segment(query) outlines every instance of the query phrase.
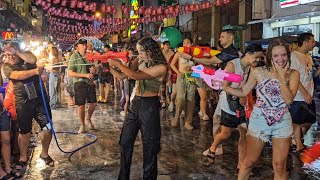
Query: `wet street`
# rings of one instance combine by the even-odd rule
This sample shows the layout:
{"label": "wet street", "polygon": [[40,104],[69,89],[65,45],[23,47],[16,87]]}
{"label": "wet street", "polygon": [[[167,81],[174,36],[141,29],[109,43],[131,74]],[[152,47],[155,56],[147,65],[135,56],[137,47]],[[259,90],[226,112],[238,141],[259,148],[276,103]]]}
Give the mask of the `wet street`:
{"label": "wet street", "polygon": [[[96,130],[89,130],[88,133],[95,135],[98,139],[95,143],[76,152],[69,158],[70,154],[61,152],[53,140],[50,147],[50,153],[55,162],[55,166],[51,167],[45,166],[42,160],[38,159],[41,149],[39,138],[37,138],[37,146],[34,151],[23,179],[33,180],[46,179],[96,179],[94,180],[104,179],[111,180],[116,179],[119,171],[120,157],[118,142],[121,129],[124,118],[119,115],[120,109],[117,101],[112,101],[106,104],[98,104],[92,119],[96,127]],[[223,155],[216,156],[214,164],[207,166],[202,163],[202,152],[208,148],[212,141],[212,120],[208,121],[199,120],[199,116],[194,116],[195,131],[184,130],[182,122],[180,128],[172,129],[170,123],[174,113],[169,113],[163,108],[161,112],[162,118],[162,130],[161,149],[158,160],[158,179],[173,179],[177,180],[200,179],[237,179],[237,160],[238,152],[237,148],[238,132],[233,133],[232,138],[223,143]],[[65,107],[58,110],[53,110],[53,121],[55,130],[61,132],[77,132],[79,127],[79,119],[76,111],[76,107]],[[266,146],[257,166],[253,170],[253,175],[250,179],[273,179],[272,162],[271,163],[272,153],[271,148]],[[288,171],[290,179],[320,179],[319,168],[302,168],[303,165],[294,154],[291,161],[292,163]],[[83,134],[79,135],[75,134],[57,133],[57,139],[62,149],[66,151],[70,151],[94,140],[94,138]],[[140,137],[138,136],[135,146],[131,170],[131,179],[135,180],[142,179],[142,145]],[[320,129],[314,126],[306,138],[306,144],[312,144],[316,139],[320,140]],[[198,110],[197,108],[194,113],[197,114]]]}

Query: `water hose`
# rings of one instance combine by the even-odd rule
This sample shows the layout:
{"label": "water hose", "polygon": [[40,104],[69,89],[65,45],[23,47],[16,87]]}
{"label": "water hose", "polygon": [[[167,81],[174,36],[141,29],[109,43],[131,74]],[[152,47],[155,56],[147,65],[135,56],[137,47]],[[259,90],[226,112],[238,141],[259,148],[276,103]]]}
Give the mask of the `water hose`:
{"label": "water hose", "polygon": [[61,148],[59,144],[57,139],[56,134],[60,133],[63,134],[67,134],[78,135],[78,133],[74,132],[65,131],[61,132],[55,132],[53,125],[53,123],[51,117],[50,117],[48,108],[47,103],[45,97],[45,93],[41,76],[39,76],[39,80],[41,93],[44,106],[47,117],[51,127],[51,130],[58,148],[61,152],[65,153],[70,154],[68,158],[69,161],[71,161],[71,156],[78,151],[93,144],[97,141],[97,137],[95,135],[91,134],[89,134],[85,133],[85,135],[93,138],[94,139],[90,142],[73,150],[69,151],[66,151]]}

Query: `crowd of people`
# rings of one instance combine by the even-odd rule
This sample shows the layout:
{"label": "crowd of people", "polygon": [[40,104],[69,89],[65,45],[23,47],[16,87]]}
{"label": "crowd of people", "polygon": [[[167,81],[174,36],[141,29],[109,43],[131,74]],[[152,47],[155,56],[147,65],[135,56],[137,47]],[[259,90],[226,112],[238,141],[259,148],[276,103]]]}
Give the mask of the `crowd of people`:
{"label": "crowd of people", "polygon": [[[103,52],[97,52],[91,42],[81,39],[74,44],[74,51],[62,54],[52,42],[48,43],[47,51],[37,58],[29,51],[22,52],[16,43],[10,43],[3,48],[1,72],[12,82],[15,98],[13,106],[2,108],[1,112],[11,109],[15,109],[18,133],[18,146],[20,154],[19,160],[14,169],[10,169],[10,117],[2,115],[0,122],[2,149],[2,155],[5,161],[5,169],[0,168],[0,179],[21,178],[19,171],[25,166],[27,161],[27,151],[33,119],[38,123],[42,131],[41,135],[42,149],[40,156],[48,165],[54,165],[54,160],[49,156],[48,151],[52,136],[48,117],[51,117],[51,110],[59,110],[61,106],[61,92],[65,94],[69,106],[76,106],[80,121],[78,133],[85,133],[88,129],[95,129],[94,122],[91,118],[98,103],[109,103],[110,92],[121,96],[121,110],[120,115],[125,117],[119,143],[121,157],[119,179],[129,179],[132,156],[135,139],[140,130],[143,144],[143,179],[157,179],[157,155],[160,150],[161,129],[160,122],[160,108],[166,108],[170,113],[175,112],[171,122],[172,128],[179,128],[182,120],[185,129],[191,131],[195,128],[193,123],[196,100],[196,89],[199,96],[200,110],[198,114],[201,120],[206,121],[211,119],[208,109],[208,99],[213,93],[218,96],[217,104],[213,116],[213,143],[203,153],[203,163],[207,165],[214,163],[214,157],[224,153],[221,143],[229,138],[233,131],[239,130],[238,159],[239,179],[248,179],[255,164],[259,158],[265,143],[272,142],[274,179],[287,179],[286,167],[288,154],[292,143],[296,145],[295,153],[300,153],[306,148],[303,143],[303,136],[316,121],[316,117],[308,114],[310,110],[315,112],[315,104],[313,100],[314,86],[313,79],[319,76],[320,71],[314,67],[314,63],[308,52],[313,50],[315,46],[314,34],[304,33],[298,36],[297,47],[290,47],[288,43],[280,39],[273,40],[265,51],[259,44],[249,44],[243,53],[239,52],[233,44],[235,36],[234,30],[222,30],[217,49],[221,52],[211,57],[195,57],[188,53],[176,52],[170,49],[170,42],[166,41],[161,44],[149,37],[142,38],[137,43],[117,48],[117,52],[128,52],[128,62],[117,59],[109,59],[107,64],[96,58],[93,62],[86,60],[86,54],[105,53],[113,50],[106,44]],[[213,90],[201,79],[191,76],[192,71],[191,67],[200,64],[207,68],[216,69],[220,68],[226,72],[241,75],[242,81],[238,83],[225,81],[219,82],[221,90]],[[184,47],[194,47],[191,40],[186,38],[179,46]],[[46,102],[41,99],[42,81],[46,97]],[[46,113],[44,103],[49,107],[49,114]],[[90,106],[86,115],[86,105]]]}

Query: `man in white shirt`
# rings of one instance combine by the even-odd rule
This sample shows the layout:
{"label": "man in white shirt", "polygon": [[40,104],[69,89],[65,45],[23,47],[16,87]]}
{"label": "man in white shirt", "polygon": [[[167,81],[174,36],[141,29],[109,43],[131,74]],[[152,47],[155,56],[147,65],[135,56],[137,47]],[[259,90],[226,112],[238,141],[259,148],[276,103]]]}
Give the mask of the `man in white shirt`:
{"label": "man in white shirt", "polygon": [[[307,52],[312,51],[315,46],[314,34],[309,33],[304,33],[298,36],[298,48],[291,53],[291,68],[299,71],[300,75],[300,83],[298,91],[295,97],[293,102],[290,107],[290,111],[292,118],[294,132],[294,136],[296,143],[297,147],[296,149],[298,152],[304,148],[302,140],[303,136],[308,130],[312,124],[316,122],[316,118],[309,113],[307,109],[309,109],[315,112],[315,104],[313,100],[314,84],[312,74],[312,69],[314,65],[311,57]],[[302,128],[306,128],[304,132],[302,132]]]}

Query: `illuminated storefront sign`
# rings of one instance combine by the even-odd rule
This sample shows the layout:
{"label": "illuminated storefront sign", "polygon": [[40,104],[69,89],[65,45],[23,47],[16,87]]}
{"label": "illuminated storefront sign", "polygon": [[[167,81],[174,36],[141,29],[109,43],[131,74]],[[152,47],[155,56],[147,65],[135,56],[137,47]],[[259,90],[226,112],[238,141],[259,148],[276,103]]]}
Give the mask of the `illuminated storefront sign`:
{"label": "illuminated storefront sign", "polygon": [[[139,8],[139,4],[138,0],[131,0],[131,5],[133,8],[134,10],[132,10],[130,12],[130,19],[138,19],[139,17],[139,15],[138,14],[134,14],[134,11],[135,9],[136,12]],[[138,23],[134,23],[129,27],[128,32],[128,37],[131,37],[131,31],[135,30],[138,25]]]}
{"label": "illuminated storefront sign", "polygon": [[14,38],[15,38],[15,33],[13,32],[4,31],[3,33],[2,31],[2,38],[5,40],[10,40]]}
{"label": "illuminated storefront sign", "polygon": [[320,0],[280,0],[280,6],[281,8],[285,8],[293,6],[297,6],[297,5],[310,3],[320,1]]}

